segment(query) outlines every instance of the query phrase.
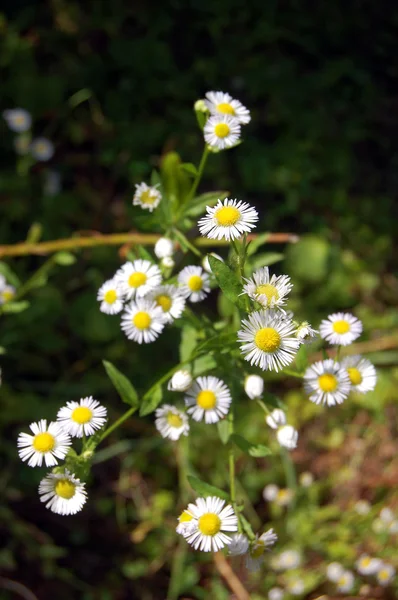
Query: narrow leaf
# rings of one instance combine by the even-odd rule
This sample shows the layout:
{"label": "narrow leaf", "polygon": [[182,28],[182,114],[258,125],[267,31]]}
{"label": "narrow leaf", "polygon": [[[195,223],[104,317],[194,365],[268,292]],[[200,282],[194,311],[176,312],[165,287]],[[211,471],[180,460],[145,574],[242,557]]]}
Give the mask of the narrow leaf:
{"label": "narrow leaf", "polygon": [[308,350],[306,345],[302,344],[297,353],[295,359],[295,361],[297,369],[300,373],[303,373],[306,369],[308,365]]}
{"label": "narrow leaf", "polygon": [[240,514],[240,521],[245,532],[249,539],[254,539],[254,533],[252,528],[250,524],[244,516],[243,514]]}
{"label": "narrow leaf", "polygon": [[245,307],[245,299],[241,296],[242,292],[242,285],[237,275],[223,262],[211,255],[208,256],[210,267],[221,289],[227,298],[236,305],[244,309]]}
{"label": "narrow leaf", "polygon": [[251,270],[256,270],[262,267],[270,266],[284,259],[284,255],[281,253],[269,252],[271,253],[263,253],[256,255],[252,260],[251,258],[250,264]]}
{"label": "narrow leaf", "polygon": [[189,174],[192,177],[196,177],[198,173],[196,166],[192,163],[183,163],[179,165],[180,170],[182,170]]}
{"label": "narrow leaf", "polygon": [[222,443],[225,444],[228,442],[230,435],[230,429],[228,420],[224,419],[217,422],[217,427],[220,438]]}
{"label": "narrow leaf", "polygon": [[253,457],[261,457],[266,456],[272,454],[271,450],[267,446],[259,444],[253,444],[241,436],[237,434],[232,434],[231,439],[237,446],[241,450],[245,453]]}
{"label": "narrow leaf", "polygon": [[193,490],[202,496],[206,497],[209,496],[216,496],[220,498],[229,501],[229,494],[219,488],[209,484],[205,482],[194,476],[188,475],[187,478]]}
{"label": "narrow leaf", "polygon": [[134,387],[127,377],[126,377],[111,363],[107,361],[102,361],[108,376],[112,382],[116,390],[121,398],[123,402],[129,405],[138,407],[139,403],[138,395]]}
{"label": "narrow leaf", "polygon": [[73,264],[76,262],[76,258],[71,252],[62,251],[58,252],[54,255],[54,261],[58,264],[64,266],[68,266]]}
{"label": "narrow leaf", "polygon": [[162,388],[160,384],[152,390],[150,394],[145,394],[140,409],[140,413],[139,411],[140,416],[145,416],[155,411],[158,406],[162,400],[163,393],[162,392]]}
{"label": "narrow leaf", "polygon": [[255,239],[250,242],[247,248],[247,256],[251,256],[251,255],[255,254],[258,249],[267,242],[268,239],[270,234],[268,232],[264,232],[266,233],[259,234]]}
{"label": "narrow leaf", "polygon": [[10,301],[0,306],[0,310],[4,313],[8,313],[12,314],[19,313],[25,310],[29,307],[30,303],[27,301],[20,301],[14,302]]}

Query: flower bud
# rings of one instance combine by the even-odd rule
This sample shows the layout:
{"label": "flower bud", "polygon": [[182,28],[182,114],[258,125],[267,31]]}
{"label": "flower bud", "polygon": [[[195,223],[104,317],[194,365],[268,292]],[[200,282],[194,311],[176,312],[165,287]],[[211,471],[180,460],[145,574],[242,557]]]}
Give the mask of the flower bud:
{"label": "flower bud", "polygon": [[161,259],[172,256],[174,252],[174,244],[170,239],[166,238],[160,238],[156,243],[154,247],[154,251],[157,258]]}
{"label": "flower bud", "polygon": [[246,393],[250,399],[253,399],[261,397],[264,387],[264,380],[259,376],[254,374],[246,377],[245,382],[244,388]]}
{"label": "flower bud", "polygon": [[311,343],[312,339],[316,337],[318,333],[318,331],[313,329],[309,323],[305,321],[298,326],[295,336],[299,339],[299,341],[303,343]]}
{"label": "flower bud", "polygon": [[161,265],[166,268],[173,268],[175,264],[175,262],[172,257],[168,256],[167,256],[161,259]]}
{"label": "flower bud", "polygon": [[284,425],[277,430],[276,436],[278,441],[281,446],[286,448],[290,450],[296,448],[297,444],[298,436],[298,432],[290,425]]}
{"label": "flower bud", "polygon": [[[203,258],[202,262],[202,266],[204,270],[208,273],[212,273],[212,272],[209,261],[209,255],[207,255]],[[222,262],[224,262],[223,258],[217,254],[215,253],[211,253],[209,254]]]}
{"label": "flower bud", "polygon": [[286,424],[286,416],[284,412],[280,409],[274,409],[271,414],[266,417],[266,423],[273,429],[277,429],[281,426]]}
{"label": "flower bud", "polygon": [[194,110],[197,112],[201,112],[205,113],[208,112],[208,109],[205,103],[204,99],[198,99],[194,104]]}
{"label": "flower bud", "polygon": [[187,390],[191,386],[192,382],[192,376],[188,371],[184,370],[180,370],[175,372],[168,384],[168,390],[173,391],[177,391],[182,392]]}

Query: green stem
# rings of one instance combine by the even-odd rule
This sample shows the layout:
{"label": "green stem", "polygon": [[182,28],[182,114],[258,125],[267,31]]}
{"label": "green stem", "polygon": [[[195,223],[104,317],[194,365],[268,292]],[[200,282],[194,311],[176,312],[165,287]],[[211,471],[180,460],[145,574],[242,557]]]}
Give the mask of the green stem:
{"label": "green stem", "polygon": [[[234,448],[232,442],[230,442],[229,449],[229,473],[230,495],[231,501],[235,514],[238,515],[236,507],[236,493],[235,470],[235,463]],[[232,405],[228,416],[229,426],[229,436],[231,437],[234,432],[234,415],[233,408]],[[239,530],[240,532],[240,523],[238,518]]]}
{"label": "green stem", "polygon": [[116,421],[105,430],[102,435],[98,443],[102,442],[106,437],[107,437],[124,422],[138,409],[135,405],[134,407],[132,407],[128,410]]}
{"label": "green stem", "polygon": [[194,197],[199,184],[202,177],[203,173],[209,153],[209,148],[206,143],[204,148],[198,169],[197,174],[192,184],[192,186],[184,204],[189,204]]}
{"label": "green stem", "polygon": [[261,407],[265,414],[268,415],[270,414],[270,411],[264,403],[263,401],[258,398],[256,400],[257,404]]}

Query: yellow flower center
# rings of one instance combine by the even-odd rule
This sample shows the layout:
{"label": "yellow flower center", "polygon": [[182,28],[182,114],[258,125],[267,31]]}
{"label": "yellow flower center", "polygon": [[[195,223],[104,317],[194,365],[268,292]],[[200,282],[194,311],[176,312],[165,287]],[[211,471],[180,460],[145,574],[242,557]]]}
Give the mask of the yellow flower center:
{"label": "yellow flower center", "polygon": [[23,125],[25,122],[25,117],[22,115],[18,115],[14,116],[14,123],[18,125]]}
{"label": "yellow flower center", "polygon": [[49,452],[54,448],[55,444],[55,439],[53,435],[47,432],[43,432],[45,433],[40,433],[35,436],[33,440],[33,446],[36,451],[43,453]]}
{"label": "yellow flower center", "polygon": [[216,108],[217,108],[218,112],[225,114],[234,115],[235,115],[235,111],[233,107],[228,103],[224,103],[219,103]]}
{"label": "yellow flower center", "polygon": [[117,294],[115,290],[110,290],[105,293],[104,298],[105,302],[106,302],[109,304],[113,304],[117,299]]}
{"label": "yellow flower center", "polygon": [[182,426],[183,422],[182,418],[178,415],[171,412],[170,411],[167,415],[167,421],[168,423],[171,427],[178,428]]}
{"label": "yellow flower center", "polygon": [[72,498],[75,494],[76,489],[76,485],[67,479],[60,479],[55,486],[55,493],[60,497],[68,500]]}
{"label": "yellow flower center", "polygon": [[191,291],[195,292],[201,290],[203,286],[203,281],[201,276],[197,275],[192,275],[188,280],[187,284]]}
{"label": "yellow flower center", "polygon": [[350,380],[352,385],[357,385],[361,384],[363,379],[361,374],[359,370],[357,368],[353,367],[348,367],[347,370]]}
{"label": "yellow flower center", "polygon": [[166,312],[170,310],[172,303],[172,301],[170,297],[166,295],[161,294],[155,298],[156,302],[159,307],[160,305],[164,312]]}
{"label": "yellow flower center", "polygon": [[220,531],[221,525],[221,521],[217,514],[211,513],[206,513],[200,517],[198,523],[198,527],[202,534],[212,536],[216,535]]}
{"label": "yellow flower center", "polygon": [[342,334],[346,333],[351,330],[350,329],[350,325],[347,321],[343,320],[338,320],[333,323],[333,328],[334,332],[338,334]]}
{"label": "yellow flower center", "polygon": [[128,283],[130,287],[137,288],[146,283],[147,279],[147,275],[144,273],[140,272],[136,272],[134,273],[133,273],[129,276]]}
{"label": "yellow flower center", "polygon": [[83,406],[79,406],[72,411],[71,418],[72,420],[79,424],[84,424],[88,423],[91,419],[93,415],[92,410],[87,407]]}
{"label": "yellow flower center", "polygon": [[213,391],[206,390],[202,390],[197,396],[196,400],[198,406],[205,410],[213,409],[216,404],[217,398],[216,400],[216,396]]}
{"label": "yellow flower center", "polygon": [[266,327],[261,329],[256,333],[254,340],[257,347],[264,352],[268,352],[269,353],[274,352],[280,347],[281,341],[281,336],[274,328]]}
{"label": "yellow flower center", "polygon": [[4,302],[5,303],[10,301],[14,298],[15,294],[15,292],[11,290],[4,290],[1,295]]}
{"label": "yellow flower center", "polygon": [[273,299],[278,300],[279,298],[279,294],[275,286],[274,286],[270,284],[262,284],[257,287],[256,292],[257,295],[265,295],[267,298],[268,302],[271,302]]}
{"label": "yellow flower center", "polygon": [[235,207],[231,206],[224,206],[216,211],[215,217],[219,225],[229,227],[235,225],[240,218],[241,214],[239,210]]}
{"label": "yellow flower center", "polygon": [[371,558],[370,557],[366,557],[361,560],[361,566],[363,567],[367,567],[369,566],[371,562]]}
{"label": "yellow flower center", "polygon": [[150,316],[147,312],[141,311],[137,312],[132,321],[137,328],[141,330],[145,330],[149,328],[152,320]]}
{"label": "yellow flower center", "polygon": [[347,582],[347,577],[346,575],[342,575],[338,580],[338,585],[341,586],[346,584]]}
{"label": "yellow flower center", "polygon": [[254,545],[250,552],[251,557],[254,558],[258,558],[264,554],[265,549],[265,545],[263,541],[264,540],[258,540]]}
{"label": "yellow flower center", "polygon": [[180,523],[183,522],[190,522],[193,518],[191,514],[184,510],[181,514],[178,519]]}
{"label": "yellow flower center", "polygon": [[320,389],[324,392],[332,392],[336,390],[338,382],[335,376],[331,374],[327,373],[325,373],[318,377],[318,382]]}
{"label": "yellow flower center", "polygon": [[141,195],[140,199],[143,204],[147,204],[152,205],[157,199],[157,195],[153,195],[153,191],[149,190],[146,190],[141,193]]}
{"label": "yellow flower center", "polygon": [[230,132],[230,127],[225,123],[219,123],[215,126],[214,131],[215,135],[220,138],[224,138],[228,136]]}
{"label": "yellow flower center", "polygon": [[39,151],[37,152],[42,153],[46,151],[47,149],[47,145],[45,143],[41,142],[40,141],[37,145],[36,143],[36,151]]}
{"label": "yellow flower center", "polygon": [[277,497],[278,501],[283,501],[281,502],[288,500],[290,493],[289,495],[289,490],[283,489],[282,489],[278,491]]}
{"label": "yellow flower center", "polygon": [[385,581],[389,579],[390,575],[390,573],[386,570],[382,570],[378,572],[378,577],[381,581]]}

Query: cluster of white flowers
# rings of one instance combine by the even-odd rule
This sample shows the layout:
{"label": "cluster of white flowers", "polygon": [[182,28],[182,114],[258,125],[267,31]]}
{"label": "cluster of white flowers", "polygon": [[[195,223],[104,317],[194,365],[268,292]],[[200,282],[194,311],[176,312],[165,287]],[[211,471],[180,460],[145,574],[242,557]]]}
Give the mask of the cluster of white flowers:
{"label": "cluster of white flowers", "polygon": [[[91,436],[105,425],[108,410],[90,396],[82,399],[78,402],[73,401],[69,402],[57,412],[57,421],[48,423],[45,419],[30,424],[32,434],[20,433],[17,442],[19,455],[22,461],[26,461],[30,467],[40,467],[44,464],[48,467],[53,467],[67,456],[71,446],[73,437],[81,438]],[[40,500],[53,512],[63,515],[75,514],[81,510],[87,499],[84,483],[72,473],[66,467],[57,467],[40,482],[39,489]]]}
{"label": "cluster of white flowers", "polygon": [[292,426],[287,424],[285,412],[280,409],[275,409],[266,417],[266,421],[270,428],[276,430],[276,436],[278,441],[281,446],[291,450],[297,447],[298,433]]}
{"label": "cluster of white flowers", "polygon": [[240,142],[241,126],[249,123],[251,119],[249,110],[238,100],[231,97],[230,94],[219,91],[211,91],[206,93],[205,100],[198,100],[195,104],[195,110],[202,112],[206,114],[206,120],[203,131],[205,141],[212,151],[219,151],[234,147]]}
{"label": "cluster of white flowers", "polygon": [[0,273],[0,306],[9,302],[13,300],[16,294],[16,290],[14,286],[8,284],[6,278],[2,275]]}
{"label": "cluster of white flowers", "polygon": [[30,153],[32,157],[39,161],[47,162],[54,156],[54,145],[50,140],[44,137],[37,137],[32,140],[30,132],[32,125],[32,117],[30,113],[24,109],[20,108],[14,109],[8,109],[3,111],[3,117],[11,131],[18,134],[14,141],[14,146],[17,154],[24,155]]}
{"label": "cluster of white flowers", "polygon": [[293,491],[288,488],[280,488],[275,484],[268,484],[263,490],[262,494],[264,499],[269,502],[274,502],[277,506],[284,507],[288,506],[292,502],[294,495]]}
{"label": "cluster of white flowers", "polygon": [[394,535],[398,534],[398,519],[395,515],[393,511],[388,507],[383,507],[380,511],[379,515],[373,522],[372,527],[375,532],[384,534],[387,533]]}
{"label": "cluster of white flowers", "polygon": [[[376,577],[378,583],[383,586],[389,585],[395,576],[395,568],[390,564],[378,558],[372,557],[366,554],[362,554],[356,561],[355,566],[358,573],[362,576]],[[339,562],[331,562],[326,569],[326,578],[335,584],[338,591],[344,593],[351,592],[355,584],[355,577],[353,572],[344,568]]]}

